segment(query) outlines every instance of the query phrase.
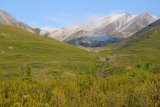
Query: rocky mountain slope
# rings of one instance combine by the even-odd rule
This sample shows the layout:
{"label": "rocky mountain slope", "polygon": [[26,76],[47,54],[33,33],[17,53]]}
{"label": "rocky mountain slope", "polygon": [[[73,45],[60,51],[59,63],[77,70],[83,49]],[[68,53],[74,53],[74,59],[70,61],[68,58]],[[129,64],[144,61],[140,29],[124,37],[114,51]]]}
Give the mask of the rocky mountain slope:
{"label": "rocky mountain slope", "polygon": [[54,38],[60,41],[61,41],[78,46],[89,47],[97,47],[113,43],[119,41],[123,40],[123,39],[127,38],[136,32],[143,28],[147,25],[156,20],[158,18],[147,13],[144,13],[140,15],[134,15],[127,13],[115,14],[111,14],[89,22],[83,24],[68,26],[68,27],[53,29],[44,29],[34,28],[24,23],[19,21],[13,17],[13,16],[6,12],[2,10],[0,10],[0,24],[15,26],[23,29],[30,32],[43,35],[46,35],[52,38]]}
{"label": "rocky mountain slope", "polygon": [[13,17],[13,16],[6,12],[0,9],[0,24],[5,25],[9,25],[18,27],[30,32],[35,33],[40,33],[38,31],[40,30],[38,28],[34,28],[24,23],[19,21]]}
{"label": "rocky mountain slope", "polygon": [[46,31],[49,37],[55,38],[55,39],[69,43],[74,45],[88,47],[96,47],[108,44],[119,41],[126,38],[130,36],[139,30],[143,28],[147,25],[156,20],[158,18],[147,13],[145,13],[138,15],[134,15],[127,13],[122,13],[120,14],[111,14],[100,18],[96,20],[91,21],[87,23],[76,25],[71,26],[57,29],[44,29],[44,31]]}

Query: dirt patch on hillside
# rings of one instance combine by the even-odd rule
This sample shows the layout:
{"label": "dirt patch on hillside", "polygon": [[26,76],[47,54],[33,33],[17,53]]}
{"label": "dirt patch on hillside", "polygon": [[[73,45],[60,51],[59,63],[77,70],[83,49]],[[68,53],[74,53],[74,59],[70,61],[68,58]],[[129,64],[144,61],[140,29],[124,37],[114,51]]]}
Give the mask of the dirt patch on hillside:
{"label": "dirt patch on hillside", "polygon": [[119,56],[115,55],[111,56],[99,57],[98,59],[103,62],[116,62],[114,61],[118,60]]}

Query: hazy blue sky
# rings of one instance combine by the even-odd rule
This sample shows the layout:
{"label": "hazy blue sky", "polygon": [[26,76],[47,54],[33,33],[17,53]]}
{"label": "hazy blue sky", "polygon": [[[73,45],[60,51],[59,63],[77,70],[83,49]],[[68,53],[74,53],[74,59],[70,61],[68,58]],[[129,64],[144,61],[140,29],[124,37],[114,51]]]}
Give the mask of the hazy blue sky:
{"label": "hazy blue sky", "polygon": [[52,27],[59,27],[77,23],[80,23],[88,20],[92,18],[101,16],[106,15],[110,13],[117,12],[128,12],[134,14],[140,14],[144,12],[147,12],[154,15],[160,16],[160,0],[0,0],[0,9],[2,9],[10,13],[17,18],[17,19],[29,24],[38,26],[43,27],[47,26]]}

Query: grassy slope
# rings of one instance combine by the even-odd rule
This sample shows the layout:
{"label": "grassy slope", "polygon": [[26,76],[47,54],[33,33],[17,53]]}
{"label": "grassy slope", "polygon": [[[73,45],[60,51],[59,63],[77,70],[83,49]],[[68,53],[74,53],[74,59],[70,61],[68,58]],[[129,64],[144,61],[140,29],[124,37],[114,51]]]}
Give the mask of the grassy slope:
{"label": "grassy slope", "polygon": [[160,26],[158,26],[151,29],[152,30],[147,31],[140,35],[135,35],[120,43],[114,44],[106,48],[106,50],[100,52],[99,54],[102,56],[106,56],[106,54],[109,54],[110,56],[115,55],[113,56],[118,57],[114,62],[114,66],[119,67],[120,67],[124,70],[128,70],[126,69],[129,68],[132,70],[136,68],[134,67],[138,64],[142,65],[142,64],[146,63],[150,63],[154,64],[158,66],[160,66]]}
{"label": "grassy slope", "polygon": [[36,35],[33,35],[33,34],[17,28],[9,26],[2,26],[1,24],[0,29],[0,71],[7,72],[9,73],[4,73],[3,77],[4,76],[8,74],[13,73],[18,71],[18,75],[27,69],[27,65],[32,67],[33,75],[34,73],[36,77],[37,76],[43,77],[50,74],[52,75],[61,74],[65,71],[65,73],[71,74],[80,73],[84,73],[89,70],[91,65],[94,63],[95,59],[92,53],[90,53],[87,51],[80,49],[77,48],[70,45],[65,44],[49,38]]}
{"label": "grassy slope", "polygon": [[[121,43],[116,44],[107,48],[107,50],[97,53],[88,52],[69,45],[64,44],[49,38],[37,36],[14,27],[6,26],[0,26],[0,100],[0,106],[5,107],[11,107],[9,106],[18,107],[49,107],[53,106],[58,107],[129,107],[155,107],[160,105],[159,88],[160,75],[151,71],[154,69],[145,69],[141,66],[146,62],[158,65],[160,64],[159,59],[160,54],[158,53],[160,48],[160,26],[142,35],[130,39]],[[97,63],[96,63],[97,57],[108,57],[111,59]],[[77,75],[80,74],[89,73],[92,70],[93,75]],[[141,67],[136,67],[138,63]],[[158,73],[160,70],[158,67]]]}

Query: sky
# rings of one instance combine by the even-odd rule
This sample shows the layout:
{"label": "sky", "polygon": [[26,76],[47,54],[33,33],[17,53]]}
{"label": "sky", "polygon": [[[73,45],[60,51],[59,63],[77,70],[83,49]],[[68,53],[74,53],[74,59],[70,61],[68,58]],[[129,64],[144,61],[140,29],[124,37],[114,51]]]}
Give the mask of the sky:
{"label": "sky", "polygon": [[21,21],[27,23],[27,24],[39,27],[61,27],[80,23],[96,18],[107,15],[113,13],[118,13],[127,12],[133,14],[140,14],[146,12],[156,16],[160,16],[160,0],[0,0],[0,9],[1,9],[11,14],[16,18]]}

